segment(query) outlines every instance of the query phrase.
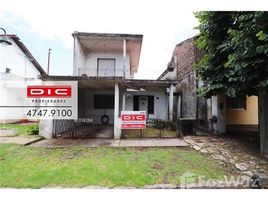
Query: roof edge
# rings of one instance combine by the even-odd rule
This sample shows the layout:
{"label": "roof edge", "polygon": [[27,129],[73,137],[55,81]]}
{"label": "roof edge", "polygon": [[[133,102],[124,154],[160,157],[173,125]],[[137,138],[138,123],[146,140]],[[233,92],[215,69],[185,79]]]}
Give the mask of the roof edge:
{"label": "roof edge", "polygon": [[16,44],[23,52],[27,57],[29,60],[35,67],[40,73],[41,75],[45,75],[47,74],[41,66],[34,57],[29,50],[20,39],[17,35],[13,34],[7,34],[6,36],[11,38]]}
{"label": "roof edge", "polygon": [[86,36],[103,37],[116,37],[129,38],[133,38],[142,39],[143,37],[143,35],[141,34],[128,34],[112,33],[98,33],[94,32],[94,33],[85,32],[81,32],[75,31],[72,35],[73,37],[82,36]]}

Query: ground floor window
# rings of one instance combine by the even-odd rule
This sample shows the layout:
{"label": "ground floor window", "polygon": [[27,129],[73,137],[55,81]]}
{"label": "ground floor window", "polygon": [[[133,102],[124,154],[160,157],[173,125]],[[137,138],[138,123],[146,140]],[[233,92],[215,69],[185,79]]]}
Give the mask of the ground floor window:
{"label": "ground floor window", "polygon": [[94,98],[94,108],[97,109],[114,109],[114,95],[95,95]]}

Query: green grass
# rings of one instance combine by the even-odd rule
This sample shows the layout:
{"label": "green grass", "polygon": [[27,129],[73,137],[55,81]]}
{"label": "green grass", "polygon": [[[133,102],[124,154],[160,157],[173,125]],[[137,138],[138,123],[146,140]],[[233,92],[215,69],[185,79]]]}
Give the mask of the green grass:
{"label": "green grass", "polygon": [[51,149],[45,148],[36,148],[32,147],[7,144],[0,144],[0,187],[27,188],[37,188],[49,186],[76,187],[81,187],[91,185],[97,185],[110,187],[121,186],[128,186],[141,187],[145,185],[164,183],[178,184],[180,181],[180,176],[186,172],[189,172],[204,176],[208,179],[222,179],[226,172],[215,162],[195,151],[183,150],[176,148],[153,148],[139,149],[129,148],[125,149],[121,148],[55,148]]}
{"label": "green grass", "polygon": [[0,130],[1,128],[10,129],[16,129],[18,135],[28,135],[27,130],[30,126],[33,126],[33,124],[26,125],[16,124],[0,124]]}

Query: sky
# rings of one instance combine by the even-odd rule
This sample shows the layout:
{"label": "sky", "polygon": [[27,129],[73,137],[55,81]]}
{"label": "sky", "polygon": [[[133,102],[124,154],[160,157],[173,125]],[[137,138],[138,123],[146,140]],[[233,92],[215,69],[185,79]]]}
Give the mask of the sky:
{"label": "sky", "polygon": [[[62,1],[50,0],[42,1],[22,0],[4,1],[0,0],[0,27],[5,28],[8,34],[17,34],[32,53],[36,59],[46,72],[47,69],[47,59],[48,49],[52,48],[50,67],[50,74],[57,75],[72,75],[73,49],[73,39],[71,35],[74,31],[87,32],[115,33],[143,34],[144,35],[138,73],[134,77],[140,79],[155,79],[166,69],[167,65],[170,60],[176,44],[197,34],[199,30],[193,29],[198,25],[198,21],[194,16],[193,12],[200,10],[220,10],[226,8],[226,3],[216,4],[217,0],[209,1],[209,4],[201,4],[200,1],[189,0],[185,1],[173,0],[110,0],[68,0]],[[236,9],[236,4],[234,4],[232,9]],[[242,1],[246,4],[247,0]],[[240,4],[240,7],[244,5]]]}

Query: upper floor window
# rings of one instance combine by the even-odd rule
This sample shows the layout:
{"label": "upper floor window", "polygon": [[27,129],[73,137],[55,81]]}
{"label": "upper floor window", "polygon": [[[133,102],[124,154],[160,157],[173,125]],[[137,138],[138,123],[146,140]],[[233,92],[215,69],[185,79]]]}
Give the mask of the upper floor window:
{"label": "upper floor window", "polygon": [[105,58],[98,58],[97,75],[98,76],[115,76],[115,59]]}
{"label": "upper floor window", "polygon": [[227,103],[227,108],[232,109],[242,109],[246,110],[246,98],[244,95],[243,97],[227,98],[226,105]]}

